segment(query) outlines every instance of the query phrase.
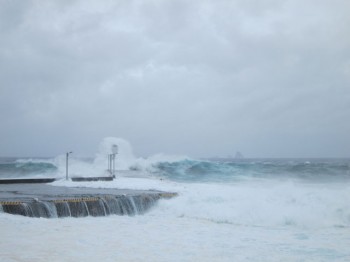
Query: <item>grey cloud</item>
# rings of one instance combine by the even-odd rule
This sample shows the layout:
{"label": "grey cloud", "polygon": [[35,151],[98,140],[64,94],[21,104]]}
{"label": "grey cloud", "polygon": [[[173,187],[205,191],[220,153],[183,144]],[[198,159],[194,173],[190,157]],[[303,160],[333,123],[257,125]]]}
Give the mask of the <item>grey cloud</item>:
{"label": "grey cloud", "polygon": [[350,4],[346,1],[245,1],[180,1],[136,1],[48,1],[0,1],[0,8],[0,76],[0,114],[2,125],[0,155],[56,155],[72,146],[83,154],[93,154],[99,141],[106,136],[121,136],[131,141],[137,154],[146,155],[161,152],[202,156],[234,154],[237,149],[246,155],[266,157],[313,156],[349,156],[350,110],[350,35],[348,31],[350,19],[347,13]]}

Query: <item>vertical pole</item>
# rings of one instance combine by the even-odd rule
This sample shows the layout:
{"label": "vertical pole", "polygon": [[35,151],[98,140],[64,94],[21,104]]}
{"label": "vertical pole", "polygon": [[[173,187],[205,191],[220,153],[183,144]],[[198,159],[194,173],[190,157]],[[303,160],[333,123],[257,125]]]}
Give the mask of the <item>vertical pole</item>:
{"label": "vertical pole", "polygon": [[69,154],[67,151],[66,156],[66,180],[68,180],[68,160]]}
{"label": "vertical pole", "polygon": [[113,154],[113,169],[112,176],[116,175],[115,174],[115,154]]}
{"label": "vertical pole", "polygon": [[69,154],[73,153],[71,152],[67,152],[66,155],[66,180],[68,180],[68,166]]}
{"label": "vertical pole", "polygon": [[110,153],[108,156],[108,170],[111,175],[112,172],[112,156]]}
{"label": "vertical pole", "polygon": [[112,175],[112,154],[109,155],[110,159],[110,172]]}
{"label": "vertical pole", "polygon": [[112,157],[111,160],[112,161],[113,159],[113,162],[111,166],[111,174],[113,177],[114,179],[115,175],[115,162],[116,154],[118,154],[118,145],[114,144],[113,144],[111,148],[112,155],[110,156]]}

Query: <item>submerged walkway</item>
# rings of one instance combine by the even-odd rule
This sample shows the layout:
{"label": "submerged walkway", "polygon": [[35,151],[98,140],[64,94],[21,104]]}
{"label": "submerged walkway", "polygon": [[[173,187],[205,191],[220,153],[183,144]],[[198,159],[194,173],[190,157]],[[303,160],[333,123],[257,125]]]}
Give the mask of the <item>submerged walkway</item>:
{"label": "submerged walkway", "polygon": [[46,217],[48,218],[74,216],[72,217],[97,216],[104,216],[113,214],[120,215],[129,215],[142,214],[154,205],[158,199],[175,197],[176,193],[147,190],[107,189],[101,188],[78,188],[72,187],[54,186],[47,184],[0,184],[0,211],[12,214],[34,217]]}

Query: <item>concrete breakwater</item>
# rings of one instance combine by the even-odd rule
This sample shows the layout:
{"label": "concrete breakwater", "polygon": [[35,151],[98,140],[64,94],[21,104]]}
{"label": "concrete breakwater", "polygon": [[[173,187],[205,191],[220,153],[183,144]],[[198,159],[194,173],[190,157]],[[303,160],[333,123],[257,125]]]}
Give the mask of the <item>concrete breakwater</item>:
{"label": "concrete breakwater", "polygon": [[62,217],[80,217],[93,216],[122,215],[133,215],[142,214],[149,210],[160,199],[165,199],[173,197],[177,195],[176,193],[171,193],[156,191],[128,190],[114,189],[78,188],[59,187],[42,184],[12,184],[10,185],[0,185],[0,212],[25,216],[32,217],[57,218]]}
{"label": "concrete breakwater", "polygon": [[[59,179],[51,178],[36,178],[38,179],[33,178],[27,179],[19,178],[16,178],[12,179],[0,179],[0,184],[24,184],[22,183],[28,184],[46,183],[50,183],[58,180]],[[108,177],[73,177],[69,178],[71,181],[76,182],[82,182],[101,181],[113,181],[114,177],[110,176],[106,176]]]}

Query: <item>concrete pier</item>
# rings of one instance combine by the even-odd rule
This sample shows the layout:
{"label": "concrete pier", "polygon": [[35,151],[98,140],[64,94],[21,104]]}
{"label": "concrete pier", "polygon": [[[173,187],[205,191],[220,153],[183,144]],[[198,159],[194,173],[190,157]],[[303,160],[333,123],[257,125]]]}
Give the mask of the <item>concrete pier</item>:
{"label": "concrete pier", "polygon": [[142,214],[152,207],[159,199],[171,198],[177,195],[176,193],[146,190],[107,189],[65,187],[57,186],[52,186],[48,184],[0,184],[0,210],[7,213],[33,217],[43,217],[50,218],[71,216],[75,217],[116,215],[131,215]]}
{"label": "concrete pier", "polygon": [[[29,183],[33,184],[42,183],[50,183],[61,179],[51,178],[27,178],[29,179],[21,178],[14,178],[12,179],[0,179],[0,184],[27,184]],[[106,177],[71,177],[70,180],[74,182],[81,182],[100,181],[113,181],[114,177],[110,176]]]}

